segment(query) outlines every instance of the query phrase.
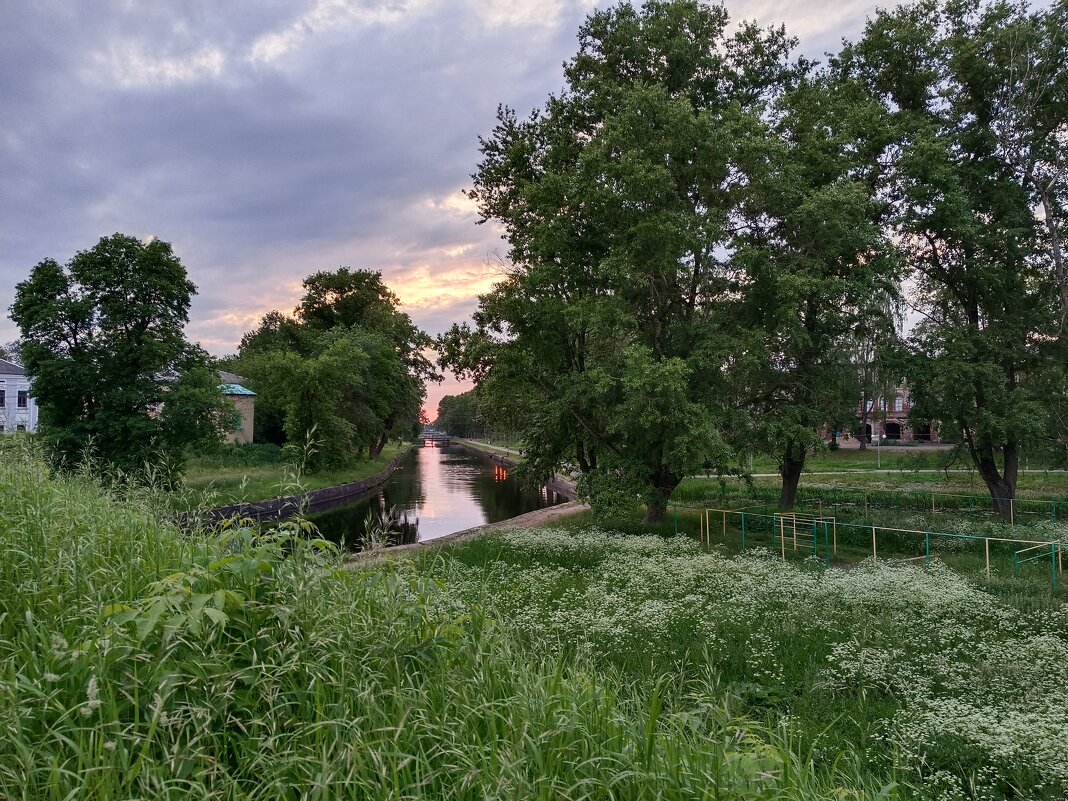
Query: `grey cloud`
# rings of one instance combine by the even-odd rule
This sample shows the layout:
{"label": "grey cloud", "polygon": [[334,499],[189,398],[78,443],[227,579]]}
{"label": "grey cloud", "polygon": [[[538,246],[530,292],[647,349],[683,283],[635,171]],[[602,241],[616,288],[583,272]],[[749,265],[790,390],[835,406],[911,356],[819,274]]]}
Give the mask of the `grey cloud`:
{"label": "grey cloud", "polygon": [[[246,318],[273,307],[291,309],[295,285],[309,272],[345,264],[378,268],[399,279],[423,264],[455,279],[457,262],[439,254],[469,244],[468,261],[477,264],[502,245],[492,229],[474,227],[472,217],[432,208],[426,200],[440,201],[466,185],[477,161],[477,136],[491,129],[498,102],[526,112],[562,86],[561,64],[575,50],[575,34],[588,3],[561,0],[552,25],[502,25],[499,2],[493,15],[479,14],[479,2],[417,0],[411,13],[388,24],[326,24],[308,27],[297,44],[272,62],[249,58],[259,37],[288,29],[314,6],[279,2],[235,4],[205,0],[170,3],[57,2],[0,5],[0,261],[0,306],[10,305],[14,287],[42,257],[65,259],[114,230],[171,241],[200,289],[192,311],[191,332],[219,353],[235,347]],[[433,332],[471,314],[474,295],[459,303],[448,292],[436,307],[422,302],[408,311]],[[731,8],[737,15],[773,22],[785,8],[754,1]],[[840,35],[860,31],[853,19],[847,28],[827,24],[811,39],[832,48]],[[14,336],[13,325],[0,322],[0,341]],[[849,3],[846,13],[863,13],[868,4]]]}

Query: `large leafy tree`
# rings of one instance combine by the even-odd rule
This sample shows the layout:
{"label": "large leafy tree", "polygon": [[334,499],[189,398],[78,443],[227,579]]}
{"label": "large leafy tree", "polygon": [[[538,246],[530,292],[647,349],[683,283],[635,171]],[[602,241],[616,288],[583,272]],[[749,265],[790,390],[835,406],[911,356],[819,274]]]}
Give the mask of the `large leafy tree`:
{"label": "large leafy tree", "polygon": [[732,316],[738,342],[744,344],[732,366],[741,423],[733,428],[740,443],[776,457],[782,477],[780,507],[792,507],[807,454],[823,445],[823,434],[853,419],[862,393],[862,373],[852,358],[857,331],[892,331],[892,310],[898,286],[898,269],[883,221],[886,205],[876,197],[877,160],[887,146],[885,114],[850,82],[800,64],[794,81],[766,114],[767,135],[754,141],[751,160],[743,164],[747,175],[746,190],[737,214],[740,224],[732,242],[734,263],[740,268],[738,312]]}
{"label": "large leafy tree", "polygon": [[427,381],[440,378],[424,352],[432,341],[399,309],[400,301],[383,282],[379,272],[341,268],[312,274],[304,282],[305,293],[293,316],[274,311],[265,315],[257,329],[243,336],[238,355],[226,360],[228,367],[247,377],[262,406],[271,423],[293,444],[304,444],[310,433],[319,446],[309,465],[311,469],[338,466],[364,452],[377,457],[391,436],[415,433]]}
{"label": "large leafy tree", "polygon": [[[448,363],[479,373],[484,387],[499,403],[512,405],[529,448],[532,471],[544,478],[559,462],[575,462],[584,473],[582,487],[600,509],[644,501],[649,521],[662,519],[668,497],[685,474],[728,461],[721,429],[728,403],[723,370],[733,344],[721,323],[732,277],[723,260],[741,181],[738,165],[754,135],[759,136],[766,103],[781,87],[790,42],[782,31],[762,31],[744,24],[731,36],[725,9],[691,0],[650,1],[639,9],[624,5],[593,14],[579,32],[580,50],[566,67],[567,90],[526,119],[502,108],[495,131],[481,142],[482,157],[471,193],[486,220],[497,220],[505,229],[511,265],[509,276],[481,300],[475,331],[454,330],[442,343]],[[452,347],[464,338],[477,355]]]}
{"label": "large leafy tree", "polygon": [[926,1],[876,15],[857,44],[844,50],[841,64],[864,81],[893,119],[896,142],[884,164],[883,189],[893,203],[898,239],[912,271],[914,303],[922,318],[912,337],[913,353],[908,372],[916,415],[941,420],[942,430],[961,438],[1003,518],[1010,518],[1022,448],[1043,438],[1048,428],[1048,405],[1042,389],[1050,385],[1049,372],[1063,369],[1062,299],[1066,299],[1060,239],[1065,212],[1063,184],[1068,53],[1065,42],[1066,3],[1034,12],[1015,2]]}
{"label": "large leafy tree", "polygon": [[210,370],[205,352],[185,339],[184,330],[194,286],[168,243],[117,234],[101,239],[95,247],[75,255],[64,267],[49,258],[34,267],[28,279],[18,284],[11,313],[22,334],[20,353],[39,406],[41,429],[62,462],[72,463],[89,449],[111,465],[135,473],[148,462],[161,461],[176,467],[188,447],[219,440],[233,413]]}

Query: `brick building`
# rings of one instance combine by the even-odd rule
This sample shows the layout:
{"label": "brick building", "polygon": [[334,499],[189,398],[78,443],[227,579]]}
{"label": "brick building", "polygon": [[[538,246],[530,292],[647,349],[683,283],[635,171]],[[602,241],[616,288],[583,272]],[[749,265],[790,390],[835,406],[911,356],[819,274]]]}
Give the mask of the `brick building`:
{"label": "brick building", "polygon": [[877,437],[884,441],[924,441],[935,442],[939,441],[937,424],[934,420],[922,425],[914,426],[908,421],[911,405],[907,388],[903,386],[893,387],[889,394],[862,402],[857,408],[857,435],[866,437],[866,441],[871,442]]}

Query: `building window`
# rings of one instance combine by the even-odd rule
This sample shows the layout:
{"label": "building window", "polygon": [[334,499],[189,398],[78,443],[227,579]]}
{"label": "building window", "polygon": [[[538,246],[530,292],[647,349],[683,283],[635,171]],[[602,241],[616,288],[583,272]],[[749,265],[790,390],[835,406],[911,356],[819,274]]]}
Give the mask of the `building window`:
{"label": "building window", "polygon": [[25,432],[26,430],[26,425],[24,424],[18,424],[16,427],[16,431],[19,432]]}
{"label": "building window", "polygon": [[17,394],[17,404],[18,408],[27,408],[28,404],[28,391],[24,390],[19,390]]}
{"label": "building window", "polygon": [[5,406],[6,391],[1,389],[0,389],[0,408],[6,407]]}
{"label": "building window", "polygon": [[894,398],[894,409],[897,413],[903,411],[904,402],[902,397],[900,396]]}
{"label": "building window", "polygon": [[879,401],[879,406],[880,410],[885,412],[887,408],[886,401],[885,397],[880,396]]}

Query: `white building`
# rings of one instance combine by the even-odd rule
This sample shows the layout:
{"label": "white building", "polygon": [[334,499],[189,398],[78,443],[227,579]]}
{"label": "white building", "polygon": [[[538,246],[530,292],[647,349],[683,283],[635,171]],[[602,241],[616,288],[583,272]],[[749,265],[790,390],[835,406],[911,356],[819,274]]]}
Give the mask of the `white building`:
{"label": "white building", "polygon": [[0,358],[0,424],[4,433],[10,433],[18,431],[36,431],[38,418],[38,409],[34,399],[30,393],[30,383],[21,366]]}

